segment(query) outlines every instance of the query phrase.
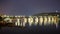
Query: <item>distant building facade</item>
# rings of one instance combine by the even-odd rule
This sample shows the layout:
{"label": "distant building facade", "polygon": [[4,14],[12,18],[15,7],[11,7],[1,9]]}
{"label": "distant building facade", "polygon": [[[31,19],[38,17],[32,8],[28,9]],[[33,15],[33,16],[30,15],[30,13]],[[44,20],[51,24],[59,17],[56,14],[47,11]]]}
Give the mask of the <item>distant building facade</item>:
{"label": "distant building facade", "polygon": [[44,26],[52,24],[55,24],[57,28],[59,21],[60,23],[60,13],[41,13],[39,14],[38,14],[30,16],[14,16],[4,15],[0,16],[2,17],[4,22],[9,23],[14,23],[11,25],[18,26],[24,26],[25,28],[26,23],[29,23],[29,26],[33,25],[31,24],[38,25],[36,24],[42,25],[43,23]]}

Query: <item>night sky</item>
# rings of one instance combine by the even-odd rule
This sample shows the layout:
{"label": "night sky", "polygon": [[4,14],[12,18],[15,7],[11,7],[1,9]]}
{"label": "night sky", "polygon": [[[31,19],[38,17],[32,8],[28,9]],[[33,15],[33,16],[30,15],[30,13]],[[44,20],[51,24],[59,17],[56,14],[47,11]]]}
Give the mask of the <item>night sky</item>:
{"label": "night sky", "polygon": [[[30,15],[38,14],[38,13],[44,13],[44,12],[56,12],[56,9],[57,11],[60,12],[60,0],[0,0],[0,12],[1,14],[7,14],[7,15],[27,15],[28,17]],[[0,30],[0,32],[9,32],[10,33],[10,32],[14,32],[14,33],[20,33],[20,32],[28,32],[29,29],[31,30],[32,29],[32,30],[34,30],[35,33],[36,31],[39,32],[39,31],[42,32],[45,31],[46,32],[46,30],[50,32],[52,31],[53,32],[55,31],[56,32],[56,30],[54,30],[54,28],[52,30],[51,29],[48,29],[50,27],[46,28],[46,30],[45,29],[43,30],[44,27],[43,27],[42,28],[38,26],[38,27],[35,26],[36,27],[32,26],[32,27],[25,26],[27,27],[27,29],[21,29],[21,28],[12,27],[11,29],[10,27],[5,27]],[[35,31],[36,28],[38,29]],[[51,31],[48,30],[51,30]],[[32,31],[29,31],[32,32]],[[31,29],[30,29],[31,28]],[[38,31],[37,30],[38,30]],[[54,30],[54,31],[53,31]],[[58,31],[58,30],[57,30]]]}
{"label": "night sky", "polygon": [[0,0],[0,5],[1,9],[0,7],[0,13],[4,14],[13,15],[31,15],[39,13],[50,12],[56,12],[56,9],[59,13],[60,9],[60,0]]}

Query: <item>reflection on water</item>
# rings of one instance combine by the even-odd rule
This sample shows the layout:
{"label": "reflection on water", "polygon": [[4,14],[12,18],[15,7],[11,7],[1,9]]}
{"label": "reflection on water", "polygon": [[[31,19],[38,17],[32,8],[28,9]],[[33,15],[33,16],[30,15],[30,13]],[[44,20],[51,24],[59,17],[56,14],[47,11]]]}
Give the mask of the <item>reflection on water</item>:
{"label": "reflection on water", "polygon": [[[56,31],[54,32],[60,31],[60,26],[59,21],[60,19],[58,17],[60,16],[53,16],[49,15],[47,16],[37,16],[39,17],[35,16],[27,16],[29,17],[23,16],[25,17],[17,16],[14,17],[12,16],[13,17],[9,16],[2,17],[5,19],[2,21],[5,21],[6,24],[7,22],[6,27],[2,27],[2,30],[1,28],[0,32],[52,32]],[[12,25],[13,27],[11,27]],[[5,22],[3,22],[3,23],[4,23]],[[9,26],[9,27],[8,28],[8,26]],[[14,27],[14,26],[15,26],[16,27]]]}
{"label": "reflection on water", "polygon": [[27,25],[24,27],[2,27],[2,29],[0,29],[0,32],[11,33],[17,34],[18,33],[29,33],[27,32],[32,33],[45,33],[43,34],[48,33],[56,33],[60,32],[60,27],[59,25],[57,29],[55,25],[50,25],[46,26],[42,25],[43,26],[38,25],[34,26],[36,25],[29,26],[29,24],[25,24]]}

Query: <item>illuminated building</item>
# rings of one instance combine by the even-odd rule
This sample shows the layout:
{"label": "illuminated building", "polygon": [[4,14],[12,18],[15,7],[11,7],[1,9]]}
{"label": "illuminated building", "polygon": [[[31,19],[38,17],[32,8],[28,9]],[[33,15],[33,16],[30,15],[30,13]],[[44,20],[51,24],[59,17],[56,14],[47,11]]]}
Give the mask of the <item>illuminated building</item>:
{"label": "illuminated building", "polygon": [[[43,23],[44,26],[48,25],[53,24],[51,25],[55,24],[57,26],[60,20],[60,13],[39,13],[41,14],[37,14],[32,16],[12,16],[4,15],[0,16],[3,17],[3,23],[8,23],[12,24],[11,27],[12,25],[17,26],[21,26],[25,27],[26,23],[29,23],[29,26],[32,26],[34,23],[34,25],[38,25],[38,22],[41,27]],[[10,25],[9,24],[9,26],[10,26]]]}
{"label": "illuminated building", "polygon": [[60,13],[58,12],[53,12],[51,13],[41,13],[33,15],[34,16],[42,16],[43,19],[41,23],[40,21],[41,24],[39,25],[41,25],[43,21],[45,26],[46,25],[53,24],[51,25],[55,24],[57,28],[58,26],[59,21],[60,23]]}

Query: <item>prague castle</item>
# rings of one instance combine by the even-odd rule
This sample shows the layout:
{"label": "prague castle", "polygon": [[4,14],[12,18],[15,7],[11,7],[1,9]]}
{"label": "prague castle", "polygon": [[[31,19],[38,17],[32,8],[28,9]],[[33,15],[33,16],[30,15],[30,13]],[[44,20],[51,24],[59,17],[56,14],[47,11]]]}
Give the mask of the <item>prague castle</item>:
{"label": "prague castle", "polygon": [[60,23],[60,13],[57,12],[53,13],[55,12],[51,13],[40,13],[35,15],[29,16],[16,16],[4,15],[0,15],[0,26],[21,26],[25,27],[25,26],[28,22],[29,26],[35,25],[38,25],[39,23],[40,26],[45,25],[43,26],[51,25],[55,24],[57,28],[59,21]]}

